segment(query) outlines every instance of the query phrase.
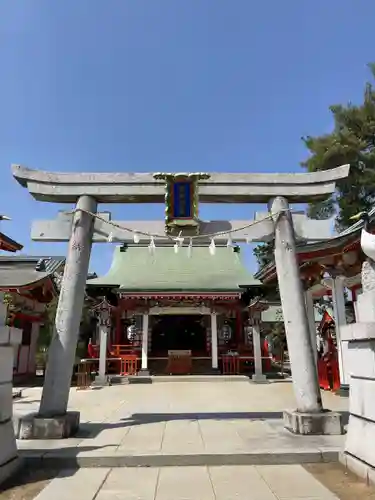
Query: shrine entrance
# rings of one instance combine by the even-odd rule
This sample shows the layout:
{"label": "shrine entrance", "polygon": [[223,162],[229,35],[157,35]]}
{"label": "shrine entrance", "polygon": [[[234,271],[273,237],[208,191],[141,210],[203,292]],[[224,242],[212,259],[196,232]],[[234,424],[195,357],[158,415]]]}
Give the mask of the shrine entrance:
{"label": "shrine entrance", "polygon": [[[92,243],[114,242],[121,243],[120,252],[125,253],[132,243],[147,246],[149,257],[154,261],[152,278],[158,292],[185,295],[188,290],[195,295],[219,292],[223,295],[249,296],[250,283],[245,283],[242,271],[233,258],[231,268],[224,267],[219,274],[213,272],[209,259],[220,261],[219,248],[229,248],[234,256],[238,254],[232,244],[274,240],[275,265],[291,364],[297,410],[284,412],[284,425],[294,433],[343,433],[343,428],[340,415],[324,411],[319,387],[315,357],[313,352],[304,291],[301,284],[295,239],[316,241],[331,238],[331,220],[312,221],[304,213],[292,211],[290,204],[305,203],[324,198],[335,192],[337,181],[348,177],[349,164],[322,172],[281,174],[273,173],[57,173],[36,171],[14,164],[13,175],[22,186],[27,188],[35,199],[45,202],[75,204],[73,211],[60,213],[55,221],[33,221],[32,239],[36,241],[70,241],[56,316],[56,329],[48,353],[48,361],[38,419],[55,417],[64,418],[61,437],[67,437],[66,428],[71,434],[77,430],[79,423],[79,413],[67,414],[72,371],[74,366],[79,329],[86,289]],[[204,221],[199,218],[199,203],[267,203],[267,213],[256,215],[254,221]],[[165,203],[165,219],[158,221],[112,221],[110,212],[97,212],[100,203]],[[137,275],[123,286],[116,277],[120,270],[114,265],[111,279],[107,278],[101,285],[131,292],[132,300],[156,290],[149,286],[151,275],[142,273],[145,268],[144,260],[139,262]],[[218,305],[212,302],[207,312],[210,316],[212,369],[217,370],[219,357]],[[149,326],[149,316],[155,314],[147,300],[142,315],[143,322],[141,346],[142,353],[141,372],[147,369]],[[100,363],[101,385],[105,384],[106,346],[110,325],[107,317],[102,326]],[[180,269],[184,269],[180,282],[166,288],[165,277]],[[159,266],[157,247],[172,250],[166,267]],[[183,267],[173,256],[187,255]],[[203,257],[195,261],[193,255],[198,253]],[[174,373],[174,367],[168,366],[168,373]],[[258,341],[257,352],[260,360],[260,346]]]}
{"label": "shrine entrance", "polygon": [[152,330],[152,347],[151,356],[166,356],[170,350],[190,350],[193,356],[204,355],[206,350],[206,328],[204,324],[204,317],[200,315],[161,315],[154,317],[154,324]]}

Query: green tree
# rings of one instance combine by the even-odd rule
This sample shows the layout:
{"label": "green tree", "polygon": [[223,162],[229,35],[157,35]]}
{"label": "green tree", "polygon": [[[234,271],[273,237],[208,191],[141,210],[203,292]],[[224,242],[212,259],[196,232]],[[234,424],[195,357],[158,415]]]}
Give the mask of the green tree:
{"label": "green tree", "polygon": [[[333,129],[331,133],[315,137],[309,136],[303,138],[304,143],[309,151],[310,155],[306,161],[302,162],[302,166],[309,172],[327,170],[345,164],[351,164],[350,174],[348,178],[338,184],[335,194],[325,199],[309,205],[309,217],[324,219],[336,215],[336,225],[338,229],[343,229],[352,224],[349,217],[363,210],[368,211],[373,205],[375,201],[375,90],[372,83],[368,82],[364,88],[363,103],[356,105],[350,103],[343,105],[334,105],[330,107],[334,122]],[[369,64],[373,81],[375,78],[375,64]]]}
{"label": "green tree", "polygon": [[[44,313],[43,327],[42,325],[38,339],[38,351],[44,352],[48,349],[51,342],[54,331],[56,313],[58,304],[58,300],[57,298],[48,304]],[[80,326],[79,341],[83,341],[86,345],[95,327],[92,321],[93,316],[91,312],[90,304],[86,298],[83,307],[82,316]]]}
{"label": "green tree", "polygon": [[45,352],[48,348],[50,344],[52,337],[54,329],[54,324],[57,306],[58,301],[56,297],[54,300],[47,305],[44,314],[43,322],[41,326],[38,338],[38,351]]}
{"label": "green tree", "polygon": [[[375,77],[375,63],[369,65],[372,80],[366,83],[362,102],[357,105],[351,103],[334,105],[330,107],[333,119],[333,132],[319,136],[307,136],[302,139],[309,152],[309,157],[300,165],[309,172],[328,170],[344,164],[351,164],[350,173],[348,178],[338,183],[336,192],[331,196],[310,204],[308,208],[308,214],[311,218],[320,219],[327,219],[336,215],[336,229],[341,230],[353,224],[349,217],[359,212],[370,210],[375,202],[375,90],[373,84]],[[260,268],[272,260],[271,243],[258,245],[253,251]]]}
{"label": "green tree", "polygon": [[271,341],[273,353],[279,357],[280,361],[280,371],[282,376],[284,376],[285,352],[287,349],[287,342],[285,329],[282,311],[281,307],[276,313],[276,321],[272,327],[269,337]]}
{"label": "green tree", "polygon": [[260,269],[266,265],[273,259],[274,246],[274,242],[272,239],[272,241],[264,243],[262,243],[258,245],[254,248],[253,253],[256,259],[258,266],[259,270]]}

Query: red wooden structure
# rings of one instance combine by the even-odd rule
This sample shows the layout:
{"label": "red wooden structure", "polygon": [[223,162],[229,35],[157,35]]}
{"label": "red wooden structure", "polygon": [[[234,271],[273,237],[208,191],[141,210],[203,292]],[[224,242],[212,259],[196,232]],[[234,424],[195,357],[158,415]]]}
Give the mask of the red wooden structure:
{"label": "red wooden structure", "polygon": [[340,389],[340,378],[337,349],[332,335],[334,328],[334,320],[327,310],[325,311],[319,327],[323,340],[323,352],[319,353],[318,364],[318,371],[320,389],[336,391]]}

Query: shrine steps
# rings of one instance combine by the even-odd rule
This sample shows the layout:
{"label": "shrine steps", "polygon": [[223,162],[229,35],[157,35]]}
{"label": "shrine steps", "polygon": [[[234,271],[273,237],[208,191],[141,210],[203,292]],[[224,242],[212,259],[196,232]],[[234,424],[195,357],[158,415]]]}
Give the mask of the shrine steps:
{"label": "shrine steps", "polygon": [[187,382],[213,383],[222,382],[243,382],[249,381],[249,377],[242,375],[223,375],[220,374],[216,375],[163,375],[137,376],[112,376],[110,380],[112,385],[119,384],[146,384],[176,382],[186,383]]}
{"label": "shrine steps", "polygon": [[338,447],[322,451],[313,446],[301,449],[297,445],[295,449],[274,450],[255,450],[247,452],[215,453],[173,454],[160,453],[156,454],[130,454],[120,450],[116,451],[110,450],[104,452],[69,450],[60,449],[42,454],[38,451],[24,450],[19,451],[24,466],[36,469],[47,469],[62,470],[83,468],[154,467],[180,467],[195,466],[206,467],[221,466],[288,465],[324,463],[338,463],[342,450]]}
{"label": "shrine steps", "polygon": [[[198,375],[203,376],[212,375],[216,375],[216,372],[212,368],[211,360],[207,358],[208,359],[196,359],[192,359],[191,375]],[[149,359],[149,369],[151,374],[157,376],[162,376],[166,375],[169,376],[169,373],[165,370],[167,370],[167,359]]]}

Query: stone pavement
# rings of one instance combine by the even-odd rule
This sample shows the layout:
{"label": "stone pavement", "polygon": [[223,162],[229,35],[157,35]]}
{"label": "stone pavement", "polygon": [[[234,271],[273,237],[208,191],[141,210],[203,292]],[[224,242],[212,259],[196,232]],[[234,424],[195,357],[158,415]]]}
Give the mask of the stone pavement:
{"label": "stone pavement", "polygon": [[88,468],[75,471],[64,471],[55,479],[37,496],[35,500],[65,500],[75,498],[82,500],[193,500],[331,500],[339,499],[304,469],[299,465],[274,465],[276,466],[188,467],[92,469]]}
{"label": "stone pavement", "polygon": [[[128,466],[160,467],[177,466],[211,466],[310,463],[321,461],[336,461],[345,436],[296,436],[283,429],[282,418],[282,409],[292,409],[295,405],[292,387],[290,381],[280,381],[258,385],[242,381],[237,382],[193,383],[172,382],[146,385],[125,385],[85,391],[71,390],[70,408],[81,412],[81,430],[76,437],[65,440],[33,441],[17,441],[22,455],[38,462],[42,459],[43,465],[57,468],[94,467],[110,468]],[[42,388],[23,389],[23,399],[14,402],[14,414],[27,413],[38,409]],[[324,407],[339,411],[347,411],[348,400],[329,393],[323,393]]]}

